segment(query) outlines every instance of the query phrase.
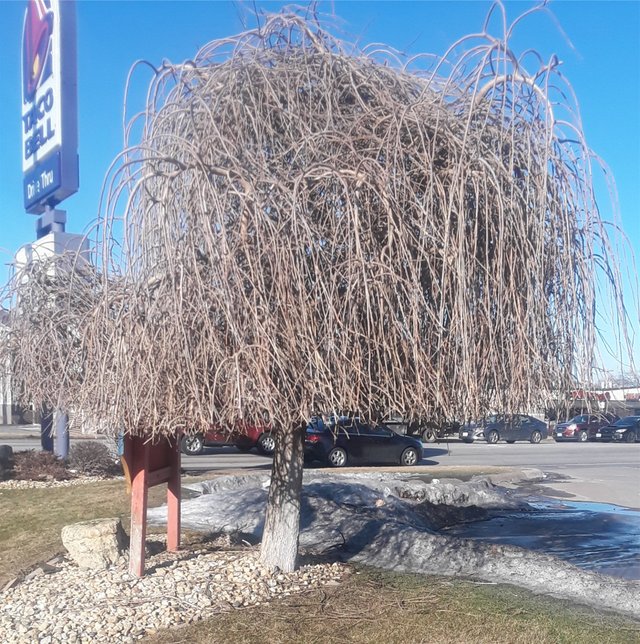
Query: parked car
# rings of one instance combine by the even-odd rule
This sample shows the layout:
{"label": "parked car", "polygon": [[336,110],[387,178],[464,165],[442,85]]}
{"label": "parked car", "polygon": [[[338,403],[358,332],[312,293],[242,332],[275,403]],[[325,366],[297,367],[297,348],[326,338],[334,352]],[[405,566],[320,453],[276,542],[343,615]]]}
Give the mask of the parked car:
{"label": "parked car", "polygon": [[445,439],[449,436],[453,436],[458,435],[461,425],[456,421],[417,420],[407,424],[406,434],[418,438],[425,443],[430,443]]}
{"label": "parked car", "polygon": [[476,424],[466,425],[460,428],[459,436],[462,441],[470,443],[479,440],[484,440],[492,445],[504,439],[508,444],[525,440],[535,444],[539,443],[547,434],[546,424],[534,417],[522,414],[507,415],[503,414],[494,414]]}
{"label": "parked car", "polygon": [[185,434],[181,440],[181,451],[187,455],[197,455],[202,453],[205,447],[212,446],[236,446],[240,451],[247,452],[255,447],[260,454],[268,456],[273,454],[275,447],[275,438],[268,426],[257,426],[238,423],[231,431],[225,431],[219,427],[212,427],[207,433]]}
{"label": "parked car", "polygon": [[422,458],[422,445],[420,441],[412,437],[398,434],[385,425],[366,424],[355,418],[343,418],[326,423],[321,419],[317,418],[310,423],[306,431],[304,451],[305,449],[305,462],[320,461],[334,467],[342,467],[348,464],[375,464],[390,463],[410,466],[418,464]]}
{"label": "parked car", "polygon": [[628,416],[618,420],[614,423],[606,426],[597,431],[595,435],[597,441],[621,441],[629,443],[640,441],[640,416]]}
{"label": "parked car", "polygon": [[559,442],[562,441],[572,441],[585,442],[589,440],[594,441],[597,433],[600,429],[618,420],[618,416],[611,414],[607,415],[603,414],[583,414],[575,416],[566,422],[557,424],[554,433],[554,439]]}

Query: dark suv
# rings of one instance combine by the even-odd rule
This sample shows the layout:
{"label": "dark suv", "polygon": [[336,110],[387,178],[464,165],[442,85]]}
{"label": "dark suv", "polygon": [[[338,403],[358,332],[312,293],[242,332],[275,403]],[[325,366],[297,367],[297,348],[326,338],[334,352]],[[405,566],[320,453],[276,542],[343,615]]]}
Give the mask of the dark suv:
{"label": "dark suv", "polygon": [[574,441],[583,442],[596,440],[596,434],[602,428],[618,420],[618,416],[611,414],[581,414],[563,423],[559,423],[554,430],[554,439],[557,441]]}
{"label": "dark suv", "polygon": [[601,441],[621,441],[629,443],[640,441],[640,416],[627,416],[615,422],[600,429],[596,434],[596,440]]}

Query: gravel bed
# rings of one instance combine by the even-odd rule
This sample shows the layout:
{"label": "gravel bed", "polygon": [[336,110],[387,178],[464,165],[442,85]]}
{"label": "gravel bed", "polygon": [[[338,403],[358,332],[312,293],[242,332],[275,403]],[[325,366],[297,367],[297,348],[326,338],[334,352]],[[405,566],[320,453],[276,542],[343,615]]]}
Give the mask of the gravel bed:
{"label": "gravel bed", "polygon": [[294,574],[272,573],[260,564],[257,552],[253,550],[231,551],[200,549],[175,553],[163,552],[146,558],[146,577],[138,578],[129,574],[125,564],[100,571],[90,571],[79,568],[65,557],[59,557],[36,569],[21,582],[0,592],[0,641],[4,644],[23,644],[92,643],[98,641],[121,643],[133,642],[158,629],[184,625],[225,611],[263,604],[275,598],[295,594],[325,585],[336,585],[349,571],[345,565],[336,563],[301,567]]}
{"label": "gravel bed", "polygon": [[50,488],[71,487],[85,484],[111,480],[125,480],[122,476],[116,477],[94,476],[81,476],[76,478],[72,478],[65,480],[48,480],[44,481],[22,480],[11,479],[0,482],[0,490],[5,489],[35,489]]}

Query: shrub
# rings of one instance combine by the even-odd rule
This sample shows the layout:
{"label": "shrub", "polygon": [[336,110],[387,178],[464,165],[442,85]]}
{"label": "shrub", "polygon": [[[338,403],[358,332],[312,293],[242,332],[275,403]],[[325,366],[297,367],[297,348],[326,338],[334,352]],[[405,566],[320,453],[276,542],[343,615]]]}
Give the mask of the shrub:
{"label": "shrub", "polygon": [[66,480],[72,477],[67,469],[65,463],[51,452],[43,451],[28,450],[14,453],[14,461],[13,478],[20,480],[31,480],[35,481],[56,480]]}
{"label": "shrub", "polygon": [[118,473],[119,469],[107,445],[102,442],[91,440],[85,440],[74,444],[70,450],[68,462],[69,467],[83,474],[88,475],[111,476]]}

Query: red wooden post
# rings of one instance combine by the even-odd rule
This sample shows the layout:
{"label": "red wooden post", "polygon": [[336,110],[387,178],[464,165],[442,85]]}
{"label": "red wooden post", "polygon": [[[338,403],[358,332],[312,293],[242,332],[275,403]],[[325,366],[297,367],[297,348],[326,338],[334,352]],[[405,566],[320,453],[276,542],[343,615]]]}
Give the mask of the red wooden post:
{"label": "red wooden post", "polygon": [[130,560],[129,569],[131,574],[141,577],[144,573],[148,494],[148,488],[157,485],[167,483],[167,550],[176,551],[180,546],[181,502],[180,456],[179,441],[163,440],[155,444],[146,441],[144,437],[133,437],[126,435],[124,442],[124,451],[123,466],[131,496]]}
{"label": "red wooden post", "polygon": [[129,465],[131,480],[131,518],[130,541],[130,559],[129,570],[131,574],[141,577],[144,573],[147,507],[149,466],[149,445],[144,443],[143,438],[126,436],[125,441],[125,457]]}
{"label": "red wooden post", "polygon": [[168,482],[167,495],[167,550],[172,551],[179,550],[180,542],[181,514],[181,483],[180,470],[181,458],[179,446],[180,442],[176,439],[175,444],[170,445],[170,466],[171,470]]}

